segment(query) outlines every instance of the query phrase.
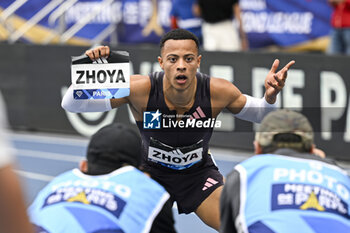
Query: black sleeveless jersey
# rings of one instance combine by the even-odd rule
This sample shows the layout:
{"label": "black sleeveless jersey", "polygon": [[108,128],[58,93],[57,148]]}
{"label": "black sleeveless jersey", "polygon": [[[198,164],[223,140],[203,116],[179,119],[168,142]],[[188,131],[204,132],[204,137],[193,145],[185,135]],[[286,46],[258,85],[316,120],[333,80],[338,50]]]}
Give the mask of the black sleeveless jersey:
{"label": "black sleeveless jersey", "polygon": [[216,120],[212,118],[212,114],[210,92],[210,76],[200,73],[196,73],[197,82],[197,86],[194,103],[190,110],[181,115],[177,114],[176,110],[170,111],[165,102],[163,90],[163,82],[164,72],[155,72],[150,74],[151,86],[147,108],[143,113],[143,122],[138,121],[137,125],[140,131],[142,139],[142,144],[143,166],[147,167],[151,167],[155,166],[161,169],[172,170],[176,171],[183,170],[191,170],[204,164],[208,158],[208,145]]}

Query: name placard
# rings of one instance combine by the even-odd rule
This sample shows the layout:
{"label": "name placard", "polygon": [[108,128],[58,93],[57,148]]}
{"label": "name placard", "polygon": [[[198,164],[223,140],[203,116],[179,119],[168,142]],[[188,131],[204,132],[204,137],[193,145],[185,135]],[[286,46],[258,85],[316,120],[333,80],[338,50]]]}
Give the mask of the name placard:
{"label": "name placard", "polygon": [[[114,61],[109,61],[112,59],[102,59],[99,61],[108,62],[109,63],[91,63],[77,64],[80,60],[76,60],[71,66],[71,83],[72,81],[74,99],[107,99],[120,98],[130,95],[130,63],[125,61],[125,56],[123,57],[122,62],[118,62],[118,56],[114,56]],[[86,57],[84,60],[86,61]]]}

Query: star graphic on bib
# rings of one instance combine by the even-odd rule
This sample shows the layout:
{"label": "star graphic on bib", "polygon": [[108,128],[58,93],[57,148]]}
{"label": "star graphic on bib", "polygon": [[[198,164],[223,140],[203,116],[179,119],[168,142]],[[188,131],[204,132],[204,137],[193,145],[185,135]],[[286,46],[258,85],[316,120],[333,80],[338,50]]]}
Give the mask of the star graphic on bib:
{"label": "star graphic on bib", "polygon": [[159,112],[159,108],[155,113],[152,113],[153,118],[152,118],[151,122],[152,122],[160,117],[158,116],[161,116],[161,113]]}

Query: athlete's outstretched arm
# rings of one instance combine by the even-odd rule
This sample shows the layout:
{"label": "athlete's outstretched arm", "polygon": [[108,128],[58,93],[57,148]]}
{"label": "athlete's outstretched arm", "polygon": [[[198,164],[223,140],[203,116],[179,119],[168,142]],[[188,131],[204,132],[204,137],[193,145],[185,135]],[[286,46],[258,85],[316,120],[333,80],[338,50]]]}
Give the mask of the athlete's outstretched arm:
{"label": "athlete's outstretched arm", "polygon": [[[282,89],[284,87],[288,69],[296,62],[293,61],[289,62],[286,66],[276,73],[275,73],[279,64],[279,60],[276,58],[265,80],[265,85],[266,91],[263,98],[257,98],[247,95],[243,95],[238,88],[228,81],[223,79],[212,78],[211,83],[211,94],[214,107],[218,107],[218,109],[226,108],[233,113],[237,117],[241,119],[257,123],[260,123],[264,116],[276,108],[276,101],[277,95]],[[213,116],[217,116],[219,114],[214,112]],[[216,109],[212,110],[216,112]]]}

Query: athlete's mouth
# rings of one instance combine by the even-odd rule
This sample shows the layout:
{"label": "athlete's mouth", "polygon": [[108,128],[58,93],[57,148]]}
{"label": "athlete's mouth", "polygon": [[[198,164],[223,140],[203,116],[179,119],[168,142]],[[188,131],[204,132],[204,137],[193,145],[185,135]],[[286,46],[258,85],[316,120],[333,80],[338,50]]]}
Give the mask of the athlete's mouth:
{"label": "athlete's mouth", "polygon": [[180,85],[184,85],[185,84],[187,80],[187,76],[183,75],[179,75],[177,76],[176,77],[176,82]]}
{"label": "athlete's mouth", "polygon": [[187,80],[187,76],[184,75],[180,75],[176,77],[176,80]]}

